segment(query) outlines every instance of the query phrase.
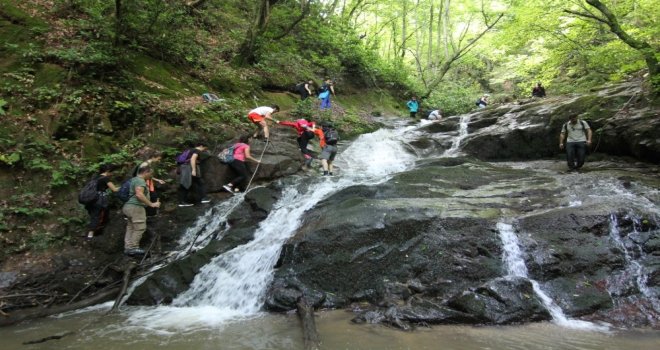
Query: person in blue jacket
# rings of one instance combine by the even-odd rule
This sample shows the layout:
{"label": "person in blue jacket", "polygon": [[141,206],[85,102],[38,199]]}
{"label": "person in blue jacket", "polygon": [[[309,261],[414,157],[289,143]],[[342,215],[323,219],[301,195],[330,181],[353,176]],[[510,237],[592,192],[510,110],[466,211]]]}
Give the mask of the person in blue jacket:
{"label": "person in blue jacket", "polygon": [[407,107],[409,108],[411,118],[415,118],[419,108],[419,104],[417,100],[416,96],[412,96],[411,101],[410,99],[407,103]]}

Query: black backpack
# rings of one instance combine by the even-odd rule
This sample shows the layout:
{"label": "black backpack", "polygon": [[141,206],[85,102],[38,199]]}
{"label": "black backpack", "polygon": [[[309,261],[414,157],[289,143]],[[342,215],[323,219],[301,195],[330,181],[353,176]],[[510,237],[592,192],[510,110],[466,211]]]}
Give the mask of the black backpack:
{"label": "black backpack", "polygon": [[132,182],[132,178],[129,178],[129,179],[122,183],[122,184],[118,192],[117,191],[117,196],[121,201],[125,203],[126,202],[132,197],[130,194],[131,186]]}
{"label": "black backpack", "polygon": [[339,136],[337,130],[335,129],[328,129],[328,130],[324,132],[324,135],[326,143],[330,145],[336,145],[339,140]]}
{"label": "black backpack", "polygon": [[95,176],[86,183],[79,193],[78,197],[78,201],[80,204],[87,205],[95,203],[98,200],[99,194],[97,189],[100,176]]}

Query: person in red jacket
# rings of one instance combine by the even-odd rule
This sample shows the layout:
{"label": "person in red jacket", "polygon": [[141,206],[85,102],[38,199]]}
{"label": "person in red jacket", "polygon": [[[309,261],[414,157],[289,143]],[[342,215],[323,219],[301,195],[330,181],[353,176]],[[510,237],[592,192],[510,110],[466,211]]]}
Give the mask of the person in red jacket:
{"label": "person in red jacket", "polygon": [[309,141],[314,138],[316,128],[315,123],[309,121],[303,118],[293,121],[279,121],[278,124],[295,128],[298,134],[297,141],[301,151],[305,159],[304,169],[309,167],[314,157],[313,153],[307,148]]}

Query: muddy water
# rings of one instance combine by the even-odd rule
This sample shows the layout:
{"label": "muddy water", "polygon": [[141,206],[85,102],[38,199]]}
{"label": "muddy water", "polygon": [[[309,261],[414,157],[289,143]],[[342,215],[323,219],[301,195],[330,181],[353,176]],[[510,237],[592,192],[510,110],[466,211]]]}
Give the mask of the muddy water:
{"label": "muddy water", "polygon": [[[56,319],[52,318],[0,329],[0,337],[3,350],[26,349],[91,349],[100,350],[123,349],[170,349],[174,350],[209,349],[303,349],[302,336],[296,315],[276,315],[270,314],[246,320],[238,320],[224,324],[216,329],[197,330],[187,333],[151,330],[147,327],[125,327],[122,316],[102,316],[101,312],[89,312]],[[548,349],[609,350],[629,349],[633,350],[660,349],[660,331],[638,330],[614,331],[607,333],[573,330],[547,323],[541,323],[522,326],[494,327],[441,326],[420,328],[412,332],[404,332],[376,325],[356,325],[351,323],[352,313],[346,311],[318,312],[317,325],[322,341],[322,349],[345,349],[349,350],[394,349],[492,350],[507,349],[544,350]],[[60,339],[33,345],[22,345],[24,341],[34,340],[87,326],[84,330]]]}

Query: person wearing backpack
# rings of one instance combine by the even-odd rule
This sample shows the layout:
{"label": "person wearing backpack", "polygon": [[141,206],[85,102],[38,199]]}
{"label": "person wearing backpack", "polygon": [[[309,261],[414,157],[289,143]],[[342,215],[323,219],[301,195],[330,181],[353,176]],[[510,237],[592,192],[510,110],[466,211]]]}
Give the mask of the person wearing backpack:
{"label": "person wearing backpack", "polygon": [[[241,191],[240,187],[245,180],[249,178],[249,171],[245,162],[246,158],[259,164],[261,162],[251,156],[249,143],[251,139],[250,135],[245,135],[240,137],[237,143],[233,145],[233,160],[228,164],[238,175],[227,184],[222,187],[230,193],[238,192]],[[245,188],[241,189],[245,191],[247,189]]]}
{"label": "person wearing backpack", "polygon": [[339,136],[337,131],[334,127],[332,123],[328,122],[323,124],[322,125],[323,137],[319,139],[321,139],[321,145],[322,151],[320,157],[323,169],[323,176],[333,176],[333,162],[337,152],[337,143],[339,140]]}
{"label": "person wearing backpack", "polygon": [[90,217],[90,221],[87,227],[88,229],[87,233],[84,237],[91,239],[97,234],[101,232],[108,220],[109,217],[107,193],[108,188],[113,192],[119,191],[119,188],[111,182],[112,173],[115,169],[115,165],[104,164],[100,166],[99,171],[88,184],[96,191],[96,199],[83,204]]}
{"label": "person wearing backpack", "polygon": [[300,118],[294,122],[290,121],[279,121],[278,124],[281,125],[292,127],[296,129],[297,135],[297,142],[305,160],[303,167],[305,169],[309,167],[314,157],[314,155],[308,148],[309,141],[314,138],[315,134],[315,123],[311,122],[304,118]]}
{"label": "person wearing backpack", "polygon": [[477,107],[481,109],[486,108],[489,102],[488,99],[489,99],[489,95],[487,94],[485,94],[477,100],[475,104],[476,104]]}
{"label": "person wearing backpack", "polygon": [[257,125],[258,127],[253,136],[253,138],[257,138],[259,134],[260,128],[264,135],[264,142],[268,143],[269,139],[269,128],[267,122],[267,120],[278,122],[271,116],[280,111],[279,106],[277,105],[273,105],[271,106],[264,106],[258,107],[252,110],[248,114],[248,118],[252,123]]}
{"label": "person wearing backpack", "polygon": [[301,100],[306,100],[312,93],[313,84],[314,84],[313,80],[310,80],[306,82],[302,82],[296,86],[296,91],[300,94],[301,98]]}
{"label": "person wearing backpack", "polygon": [[591,146],[592,138],[592,131],[589,125],[586,121],[579,119],[577,115],[571,115],[568,122],[563,125],[559,138],[559,145],[560,149],[566,148],[566,155],[569,171],[578,171],[583,165],[585,161],[587,151],[587,147]]}
{"label": "person wearing backpack", "polygon": [[321,103],[320,108],[322,110],[327,109],[331,109],[331,103],[330,96],[331,94],[336,96],[334,89],[334,85],[332,81],[329,77],[326,77],[324,82],[319,90],[319,99],[321,99]]}
{"label": "person wearing backpack", "polygon": [[139,167],[137,176],[131,179],[130,187],[129,198],[122,208],[122,212],[128,218],[126,231],[124,239],[124,254],[131,256],[142,255],[146,253],[139,247],[140,241],[147,227],[146,207],[159,208],[161,204],[159,201],[151,201],[148,187],[146,180],[152,179],[152,170],[150,166]]}
{"label": "person wearing backpack", "polygon": [[411,119],[412,118],[415,118],[419,108],[419,103],[417,100],[416,96],[413,95],[411,99],[407,102],[407,106],[409,110]]}
{"label": "person wearing backpack", "polygon": [[[194,147],[184,150],[176,159],[178,165],[179,183],[178,193],[179,207],[187,207],[199,203],[208,203],[211,201],[205,198],[205,186],[203,182],[200,165],[201,161],[200,155],[208,149],[203,142],[196,142]],[[194,194],[194,198],[191,198],[191,193]]]}

